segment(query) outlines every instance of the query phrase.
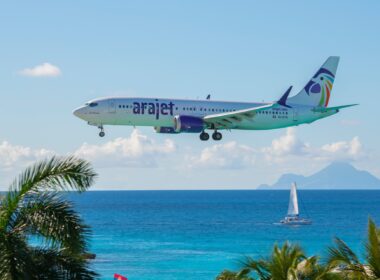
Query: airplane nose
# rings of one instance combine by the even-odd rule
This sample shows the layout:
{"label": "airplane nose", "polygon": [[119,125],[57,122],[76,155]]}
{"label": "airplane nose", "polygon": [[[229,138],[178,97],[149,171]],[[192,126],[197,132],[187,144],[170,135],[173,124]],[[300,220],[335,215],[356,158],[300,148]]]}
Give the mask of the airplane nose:
{"label": "airplane nose", "polygon": [[74,115],[79,118],[83,119],[84,113],[84,108],[82,107],[78,107],[80,108],[75,109],[73,112]]}

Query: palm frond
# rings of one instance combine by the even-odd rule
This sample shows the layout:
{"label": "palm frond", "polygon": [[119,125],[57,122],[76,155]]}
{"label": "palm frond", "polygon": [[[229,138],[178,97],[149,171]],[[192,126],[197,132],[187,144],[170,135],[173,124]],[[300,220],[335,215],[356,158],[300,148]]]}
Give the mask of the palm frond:
{"label": "palm frond", "polygon": [[223,270],[216,278],[216,280],[252,280],[254,279],[248,276],[249,272],[248,270],[245,270],[237,272],[232,271],[228,270]]}
{"label": "palm frond", "polygon": [[335,247],[328,247],[328,254],[326,260],[326,265],[330,271],[336,270],[341,275],[348,279],[367,279],[368,277],[365,267],[360,261],[356,254],[354,253],[344,241],[336,237],[334,241],[335,243]]}
{"label": "palm frond", "polygon": [[43,241],[48,242],[44,245],[56,246],[74,253],[80,254],[86,251],[86,246],[90,231],[89,227],[87,227],[68,201],[64,200],[59,194],[53,193],[38,193],[29,198],[27,203],[21,207],[18,217],[13,228],[13,231],[27,231],[28,233],[43,237]]}
{"label": "palm frond", "polygon": [[241,261],[242,270],[252,271],[253,272],[259,276],[259,279],[266,280],[267,280],[271,279],[267,261],[263,259],[257,260],[257,261],[250,257],[246,257],[245,259]]}
{"label": "palm frond", "polygon": [[326,262],[331,265],[351,265],[360,264],[359,258],[357,256],[344,241],[336,237],[334,240],[335,246],[336,247],[329,247]]}
{"label": "palm frond", "polygon": [[366,244],[367,261],[372,274],[378,278],[380,278],[380,244],[376,226],[374,222],[370,219],[369,218],[368,227],[368,240]]}
{"label": "palm frond", "polygon": [[34,194],[41,190],[46,191],[62,191],[73,190],[81,192],[87,190],[93,183],[97,175],[87,161],[70,156],[68,157],[53,157],[49,159],[41,161],[27,168],[11,185],[5,197],[2,201],[0,212],[0,228],[3,227],[8,226],[8,222],[12,222],[14,219],[15,211],[25,196]]}
{"label": "palm frond", "polygon": [[31,254],[33,261],[33,270],[32,272],[36,279],[45,279],[47,280],[52,279],[63,280],[70,279],[87,280],[93,279],[99,275],[91,270],[89,266],[89,262],[81,257],[75,256],[71,254],[67,254],[67,252],[49,249],[41,248],[35,248],[31,250]]}
{"label": "palm frond", "polygon": [[25,240],[24,236],[15,233],[9,234],[3,230],[0,230],[0,280],[17,279],[27,279],[25,278],[28,274],[28,265],[31,259],[29,253],[28,246]]}

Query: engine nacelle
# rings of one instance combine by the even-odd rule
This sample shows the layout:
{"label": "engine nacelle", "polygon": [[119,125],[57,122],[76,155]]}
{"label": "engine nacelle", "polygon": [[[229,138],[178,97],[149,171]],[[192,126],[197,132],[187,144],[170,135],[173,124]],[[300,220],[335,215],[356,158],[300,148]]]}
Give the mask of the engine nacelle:
{"label": "engine nacelle", "polygon": [[190,116],[175,116],[174,119],[174,130],[178,133],[182,132],[191,133],[198,133],[204,130],[205,126],[203,119],[198,117]]}
{"label": "engine nacelle", "polygon": [[154,127],[154,130],[158,133],[174,134],[176,134],[180,132],[176,132],[174,128],[175,127]]}

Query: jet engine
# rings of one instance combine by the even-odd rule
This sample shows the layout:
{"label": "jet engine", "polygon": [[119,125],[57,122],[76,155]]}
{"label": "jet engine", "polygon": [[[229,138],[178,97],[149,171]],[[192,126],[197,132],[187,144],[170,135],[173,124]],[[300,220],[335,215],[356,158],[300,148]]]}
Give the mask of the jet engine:
{"label": "jet engine", "polygon": [[198,133],[203,131],[205,127],[205,125],[203,119],[198,117],[190,116],[175,116],[174,119],[174,128],[175,132],[180,133],[180,132],[193,133]]}
{"label": "jet engine", "polygon": [[177,133],[173,127],[154,127],[154,129],[156,132],[157,133],[175,134],[179,133],[178,131]]}

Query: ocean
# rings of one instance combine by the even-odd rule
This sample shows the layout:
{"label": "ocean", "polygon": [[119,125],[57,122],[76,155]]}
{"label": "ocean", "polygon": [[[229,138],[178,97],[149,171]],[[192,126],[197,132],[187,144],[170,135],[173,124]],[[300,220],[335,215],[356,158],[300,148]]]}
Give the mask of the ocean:
{"label": "ocean", "polygon": [[69,196],[87,224],[92,227],[91,252],[98,255],[92,263],[94,269],[101,274],[101,279],[113,279],[113,274],[117,273],[127,276],[129,280],[165,279],[163,280],[213,279],[224,269],[237,269],[241,259],[248,255],[254,257],[267,256],[275,242],[280,244],[287,240],[301,245],[308,255],[319,254],[323,256],[335,236],[342,238],[358,253],[363,253],[363,244],[365,240],[368,217],[372,217],[380,226],[380,191],[321,191],[317,190],[299,191],[299,195],[301,216],[306,216],[314,222],[309,226],[290,227],[275,225],[287,212],[289,191],[252,191],[238,190],[236,191],[93,191],[78,195],[73,193]]}

